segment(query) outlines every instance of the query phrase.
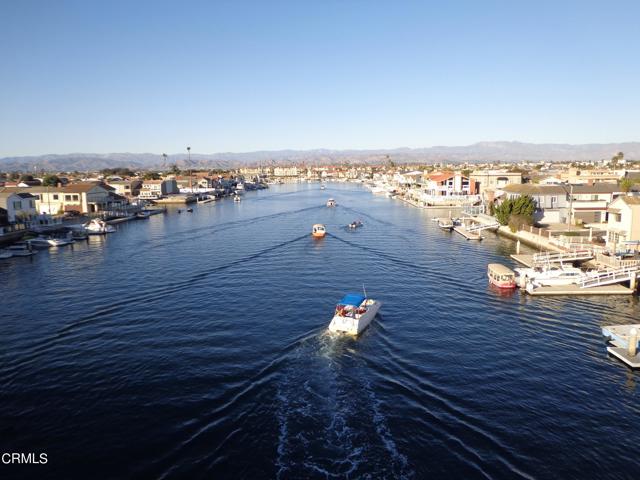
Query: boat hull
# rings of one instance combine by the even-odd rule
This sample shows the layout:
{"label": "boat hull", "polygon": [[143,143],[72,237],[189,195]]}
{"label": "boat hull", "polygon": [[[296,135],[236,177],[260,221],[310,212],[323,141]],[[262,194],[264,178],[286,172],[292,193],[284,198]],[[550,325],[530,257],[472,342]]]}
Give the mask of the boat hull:
{"label": "boat hull", "polygon": [[351,335],[358,335],[367,328],[378,312],[381,306],[381,302],[374,300],[372,304],[367,306],[367,311],[358,318],[346,317],[335,315],[334,316],[329,326],[329,331],[336,333]]}

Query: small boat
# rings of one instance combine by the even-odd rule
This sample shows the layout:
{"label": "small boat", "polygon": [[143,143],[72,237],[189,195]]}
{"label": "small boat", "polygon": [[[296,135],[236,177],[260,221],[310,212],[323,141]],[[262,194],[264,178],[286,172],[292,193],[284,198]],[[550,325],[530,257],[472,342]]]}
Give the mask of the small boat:
{"label": "small boat", "polygon": [[321,185],[320,188],[321,190],[325,190],[326,189],[325,185]]}
{"label": "small boat", "polygon": [[314,224],[312,228],[312,236],[316,238],[323,238],[326,234],[326,229],[324,225],[322,224]]}
{"label": "small boat", "polygon": [[360,227],[363,225],[361,221],[357,220],[352,222],[347,226],[351,229],[355,229]]}
{"label": "small boat", "polygon": [[186,208],[186,212],[191,213],[193,213],[193,209],[192,208],[188,208],[187,210]]}
{"label": "small boat", "polygon": [[142,210],[138,212],[135,215],[137,219],[149,219],[149,218],[151,215],[151,213],[147,211]]}
{"label": "small boat", "polygon": [[239,202],[241,201],[241,197],[240,196],[236,194],[235,196],[234,194],[234,202]]}
{"label": "small boat", "polygon": [[358,335],[369,325],[381,307],[381,302],[368,298],[364,295],[358,294],[346,294],[337,305],[332,319],[329,326],[329,331],[337,333],[343,333],[353,335]]}
{"label": "small boat", "polygon": [[68,245],[74,243],[73,239],[66,238],[62,239],[58,238],[54,238],[49,236],[40,236],[26,241],[31,247],[38,248],[46,248],[63,246]]}
{"label": "small boat", "polygon": [[11,258],[13,255],[13,253],[11,251],[7,250],[0,250],[0,260],[5,259]]}
{"label": "small boat", "polygon": [[[529,281],[536,286],[562,286],[576,284],[590,275],[580,269],[572,266],[561,265],[549,265],[545,267],[523,268],[519,268],[515,269],[519,276],[518,283],[525,283]],[[525,282],[522,282],[522,277],[524,277]]]}
{"label": "small boat", "polygon": [[515,272],[507,267],[501,264],[492,263],[488,265],[488,269],[487,273],[490,283],[500,288],[510,289],[516,287]]}
{"label": "small boat", "polygon": [[116,231],[115,227],[107,224],[104,220],[98,219],[94,219],[84,225],[86,232],[90,235],[100,235],[110,233],[112,233]]}
{"label": "small boat", "polygon": [[438,221],[438,225],[440,229],[448,231],[452,231],[455,225],[454,224],[453,220],[449,219],[443,219],[439,218]]}
{"label": "small boat", "polygon": [[11,253],[13,257],[23,257],[35,255],[37,252],[32,249],[26,242],[21,242],[16,244],[11,245],[6,248]]}
{"label": "small boat", "polygon": [[337,204],[335,200],[331,198],[327,201],[326,206],[329,207],[335,207]]}

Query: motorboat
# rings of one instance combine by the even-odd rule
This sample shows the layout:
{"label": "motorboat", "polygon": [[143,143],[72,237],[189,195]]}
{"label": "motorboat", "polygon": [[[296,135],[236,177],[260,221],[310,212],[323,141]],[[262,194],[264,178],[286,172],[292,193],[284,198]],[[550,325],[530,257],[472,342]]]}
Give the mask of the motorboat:
{"label": "motorboat", "polygon": [[352,335],[358,335],[369,325],[381,307],[381,302],[368,298],[364,295],[358,294],[346,294],[337,305],[332,319],[329,326],[329,331],[336,333],[342,333]]}
{"label": "motorboat", "polygon": [[37,252],[32,249],[30,245],[25,242],[21,242],[16,244],[10,245],[5,249],[11,253],[13,257],[25,257],[35,255]]}
{"label": "motorboat", "polygon": [[575,284],[590,276],[580,269],[575,267],[559,264],[561,265],[548,265],[544,267],[524,268],[519,268],[515,269],[519,276],[518,283],[523,284],[530,282],[536,286],[561,286]]}
{"label": "motorboat", "polygon": [[56,238],[48,236],[40,236],[26,241],[31,247],[38,248],[46,248],[63,246],[68,245],[74,243],[73,239],[67,238]]}
{"label": "motorboat", "polygon": [[361,221],[357,220],[352,222],[347,226],[351,229],[355,229],[360,227],[364,224]]}
{"label": "motorboat", "polygon": [[149,219],[151,215],[151,213],[147,211],[143,210],[140,211],[135,214],[135,215],[137,219]]}
{"label": "motorboat", "polygon": [[487,275],[490,283],[500,288],[510,289],[516,287],[515,272],[507,267],[501,264],[492,263],[488,265]]}
{"label": "motorboat", "polygon": [[11,258],[13,255],[11,251],[2,249],[4,250],[0,250],[0,260],[5,259]]}
{"label": "motorboat", "polygon": [[331,198],[327,201],[326,206],[329,207],[335,207],[337,204],[335,200]]}
{"label": "motorboat", "polygon": [[452,231],[455,225],[452,219],[446,219],[438,218],[437,222],[440,229],[448,231]]}
{"label": "motorboat", "polygon": [[234,199],[233,197],[234,202],[239,202],[241,201],[241,197],[240,196],[236,194],[235,196],[234,194]]}
{"label": "motorboat", "polygon": [[112,233],[116,231],[115,227],[108,224],[103,220],[99,219],[93,219],[84,226],[86,230],[89,235],[101,235],[109,233]]}
{"label": "motorboat", "polygon": [[325,190],[326,188],[326,186],[325,185],[321,185],[320,188],[321,190]]}
{"label": "motorboat", "polygon": [[193,209],[192,208],[188,208],[187,207],[186,212],[191,213],[193,213]]}
{"label": "motorboat", "polygon": [[312,236],[316,238],[323,238],[326,234],[326,229],[324,225],[322,224],[314,224],[312,228]]}

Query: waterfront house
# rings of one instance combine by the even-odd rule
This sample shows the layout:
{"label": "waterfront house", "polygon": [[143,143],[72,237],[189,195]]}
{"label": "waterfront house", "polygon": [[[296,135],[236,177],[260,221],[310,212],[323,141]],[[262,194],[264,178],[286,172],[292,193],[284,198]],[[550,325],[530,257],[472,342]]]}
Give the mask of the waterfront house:
{"label": "waterfront house", "polygon": [[0,188],[0,207],[6,211],[6,217],[8,222],[13,223],[26,223],[31,219],[36,217],[38,213],[36,203],[37,197],[20,189],[8,187]]}
{"label": "waterfront house", "polygon": [[300,174],[297,166],[279,166],[274,168],[273,176],[278,177],[296,177]]}
{"label": "waterfront house", "polygon": [[166,195],[178,194],[180,191],[176,179],[165,179],[163,180],[144,180],[139,196],[140,199],[154,200]]}
{"label": "waterfront house", "polygon": [[504,170],[476,170],[470,174],[469,178],[475,182],[475,187],[473,193],[483,195],[488,191],[494,192],[510,184],[522,184],[522,173]]}
{"label": "waterfront house", "polygon": [[475,194],[476,190],[476,182],[468,177],[458,172],[441,172],[428,175],[423,181],[423,190],[427,195],[434,196],[458,196]]}
{"label": "waterfront house", "polygon": [[640,196],[621,195],[608,205],[608,209],[607,236],[606,241],[608,247],[615,251],[620,249],[625,244],[622,242],[627,242],[640,241]]}
{"label": "waterfront house", "polygon": [[142,180],[137,179],[127,180],[117,180],[112,177],[107,181],[107,185],[115,189],[115,193],[121,196],[129,198],[137,197],[140,193],[142,186]]}
{"label": "waterfront house", "polygon": [[508,185],[502,189],[507,198],[514,199],[522,195],[530,195],[536,203],[536,211],[533,218],[539,224],[566,223],[601,223],[606,221],[607,205],[622,193],[618,184],[602,183],[573,185],[565,184],[534,184]]}
{"label": "waterfront house", "polygon": [[568,171],[561,174],[561,178],[570,184],[582,184],[607,183],[616,183],[623,177],[625,172],[606,169],[586,169],[573,167],[568,169]]}

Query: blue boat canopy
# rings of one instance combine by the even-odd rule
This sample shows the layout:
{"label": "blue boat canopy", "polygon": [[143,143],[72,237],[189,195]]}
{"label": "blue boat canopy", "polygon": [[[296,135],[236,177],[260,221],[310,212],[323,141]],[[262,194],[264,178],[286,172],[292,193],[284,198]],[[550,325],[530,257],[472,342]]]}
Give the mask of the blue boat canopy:
{"label": "blue boat canopy", "polygon": [[358,306],[364,301],[366,297],[360,294],[346,294],[342,299],[338,304],[345,305]]}

